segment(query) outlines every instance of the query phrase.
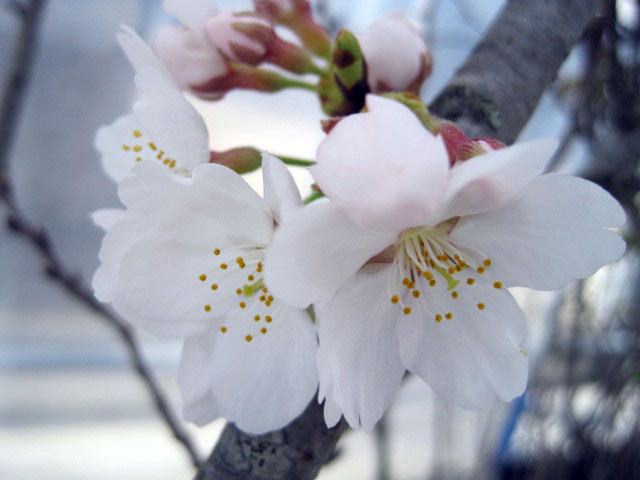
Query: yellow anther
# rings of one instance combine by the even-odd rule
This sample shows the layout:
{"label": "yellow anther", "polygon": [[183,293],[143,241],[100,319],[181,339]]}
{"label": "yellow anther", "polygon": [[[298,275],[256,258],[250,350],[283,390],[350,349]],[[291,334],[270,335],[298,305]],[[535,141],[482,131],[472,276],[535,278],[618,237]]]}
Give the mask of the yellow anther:
{"label": "yellow anther", "polygon": [[429,260],[429,264],[431,268],[435,269],[435,262],[433,260]]}
{"label": "yellow anther", "polygon": [[267,297],[267,300],[270,302],[272,302],[274,298],[273,299],[273,295],[272,297],[271,295]]}
{"label": "yellow anther", "polygon": [[466,283],[469,285],[473,285],[475,283],[475,279],[471,278],[468,278]]}
{"label": "yellow anther", "polygon": [[262,271],[262,267],[258,266],[260,267],[257,267],[257,273],[261,273]]}
{"label": "yellow anther", "polygon": [[460,259],[459,255],[455,254],[454,253],[454,258],[456,261],[460,261]]}
{"label": "yellow anther", "polygon": [[126,151],[130,151],[131,149],[131,147],[127,145],[123,144],[122,147],[122,149]]}
{"label": "yellow anther", "polygon": [[484,260],[483,263],[486,267],[489,267],[490,266],[492,262],[490,258],[488,258]]}
{"label": "yellow anther", "polygon": [[430,280],[434,279],[434,275],[430,272],[426,271],[422,273],[422,274],[425,279]]}
{"label": "yellow anther", "polygon": [[208,304],[204,306],[204,310],[208,312],[212,311],[211,310],[211,305]]}
{"label": "yellow anther", "polygon": [[448,271],[449,274],[453,274],[456,273],[456,268],[452,266],[450,267],[449,267],[447,271]]}
{"label": "yellow anther", "polygon": [[267,332],[267,328],[263,327],[264,328],[260,328],[262,329],[260,330],[262,334],[266,334]]}
{"label": "yellow anther", "polygon": [[453,299],[457,299],[458,297],[459,296],[457,291],[453,291],[451,294],[451,296]]}
{"label": "yellow anther", "polygon": [[236,259],[236,263],[238,263],[239,264],[244,262],[243,258],[241,257],[237,257]]}
{"label": "yellow anther", "polygon": [[218,285],[216,284],[212,284],[211,287],[212,290],[216,290],[218,289]]}
{"label": "yellow anther", "polygon": [[258,322],[259,321],[261,317],[259,315],[255,315],[254,317],[254,321]]}
{"label": "yellow anther", "polygon": [[174,168],[176,166],[176,162],[175,160],[171,160],[170,165],[169,163],[169,168]]}
{"label": "yellow anther", "polygon": [[221,252],[220,249],[217,248],[213,250],[214,255],[220,255]]}
{"label": "yellow anther", "polygon": [[142,161],[142,157],[138,157],[140,156],[136,157],[136,162],[138,162]]}
{"label": "yellow anther", "polygon": [[459,268],[462,269],[466,268],[467,266],[466,262],[462,260],[462,261],[459,262],[458,265]]}
{"label": "yellow anther", "polygon": [[253,337],[250,335],[246,335],[245,339],[247,342],[251,342]]}
{"label": "yellow anther", "polygon": [[475,270],[480,274],[483,274],[485,270],[484,267],[480,266]]}
{"label": "yellow anther", "polygon": [[405,277],[402,281],[403,285],[408,286],[411,282],[409,278]]}
{"label": "yellow anther", "polygon": [[239,304],[240,308],[244,308],[243,309],[246,307],[246,303],[244,302],[240,302]]}
{"label": "yellow anther", "polygon": [[139,130],[134,130],[133,133],[134,136],[138,138],[140,138],[142,136],[142,132]]}
{"label": "yellow anther", "polygon": [[268,315],[266,317],[265,315],[265,320],[267,323],[271,323],[272,321],[272,317]]}
{"label": "yellow anther", "polygon": [[164,166],[165,165],[168,165],[169,164],[171,160],[169,158],[165,158],[163,161]]}
{"label": "yellow anther", "polygon": [[222,333],[226,333],[227,331],[227,327],[223,326],[221,328],[220,326],[220,330]]}
{"label": "yellow anther", "polygon": [[202,274],[199,276],[199,280],[204,282],[205,280],[206,282],[207,276],[206,274]]}
{"label": "yellow anther", "polygon": [[263,302],[266,300],[266,296],[265,295],[261,295],[259,298],[260,301]]}
{"label": "yellow anther", "polygon": [[265,287],[262,287],[262,292],[266,294],[268,291],[269,290]]}
{"label": "yellow anther", "polygon": [[236,291],[237,294],[240,295],[244,292],[243,291],[241,288],[237,288]]}
{"label": "yellow anther", "polygon": [[453,317],[452,313],[450,312],[446,314],[445,317],[445,318],[449,320],[450,319]]}
{"label": "yellow anther", "polygon": [[477,306],[477,308],[481,310],[485,309],[485,307],[484,303],[478,303]]}
{"label": "yellow anther", "polygon": [[499,289],[501,289],[503,285],[502,284],[501,282],[497,281],[493,283],[494,288]]}
{"label": "yellow anther", "polygon": [[432,287],[434,287],[436,285],[436,281],[437,280],[433,279],[429,281],[429,285]]}
{"label": "yellow anther", "polygon": [[409,282],[406,286],[407,289],[412,290],[414,287],[415,286],[413,282]]}
{"label": "yellow anther", "polygon": [[161,160],[163,155],[163,153],[161,152],[157,154],[156,158],[159,160]]}
{"label": "yellow anther", "polygon": [[153,151],[156,151],[157,149],[156,145],[152,142],[149,142],[148,145]]}
{"label": "yellow anther", "polygon": [[220,263],[220,268],[224,270],[228,269],[227,268],[227,264],[226,263],[222,263],[221,265]]}
{"label": "yellow anther", "polygon": [[419,290],[414,290],[412,293],[413,297],[417,298],[420,297],[421,293]]}
{"label": "yellow anther", "polygon": [[143,149],[142,148],[140,145],[136,145],[133,147],[133,151],[135,152],[139,152]]}
{"label": "yellow anther", "polygon": [[403,313],[406,315],[409,315],[411,313],[411,309],[410,307],[406,307],[403,309]]}
{"label": "yellow anther", "polygon": [[525,356],[528,356],[527,352],[523,350],[519,350],[520,353]]}
{"label": "yellow anther", "polygon": [[254,275],[250,275],[247,277],[248,281],[253,281],[254,279]]}
{"label": "yellow anther", "polygon": [[399,297],[397,295],[393,295],[391,298],[391,303],[393,304],[397,304],[399,301]]}
{"label": "yellow anther", "polygon": [[270,307],[270,306],[272,302],[272,301],[267,300],[265,303],[266,306],[269,307]]}
{"label": "yellow anther", "polygon": [[435,315],[435,320],[436,322],[440,322],[442,319],[442,315],[438,314]]}

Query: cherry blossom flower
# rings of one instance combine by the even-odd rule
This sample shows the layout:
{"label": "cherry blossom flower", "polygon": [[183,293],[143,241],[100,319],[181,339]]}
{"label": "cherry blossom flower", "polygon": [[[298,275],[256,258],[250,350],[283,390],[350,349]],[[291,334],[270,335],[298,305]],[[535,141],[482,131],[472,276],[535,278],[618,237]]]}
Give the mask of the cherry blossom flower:
{"label": "cherry blossom flower", "polygon": [[[226,75],[228,71],[227,63],[216,47],[209,42],[204,29],[207,21],[218,14],[218,10],[210,0],[165,0],[164,9],[170,14],[182,22],[183,26],[166,26],[159,31],[154,39],[153,50],[165,65],[181,88],[185,89],[202,85],[212,80]],[[209,96],[215,98],[223,95],[214,93]]]}
{"label": "cherry blossom flower", "polygon": [[432,65],[431,55],[418,30],[401,14],[393,14],[376,21],[370,28],[370,34],[357,36],[367,64],[368,72],[368,82],[373,92],[394,92],[410,91],[417,94],[425,78],[431,73]]}
{"label": "cherry blossom flower", "polygon": [[132,30],[125,27],[117,37],[122,48],[137,72],[135,80],[142,97],[134,106],[133,112],[117,119],[114,123],[99,130],[96,139],[96,146],[102,157],[103,166],[108,175],[118,183],[129,176],[134,165],[145,160],[152,161],[177,174],[188,175],[191,168],[199,164],[208,162],[210,158],[209,141],[207,130],[202,118],[187,100],[166,69],[140,37]]}
{"label": "cherry blossom flower", "polygon": [[247,432],[258,434],[284,426],[301,413],[316,392],[318,379],[315,363],[317,342],[314,324],[305,310],[289,306],[273,296],[264,281],[265,267],[264,254],[277,225],[283,224],[303,204],[288,169],[279,160],[266,154],[263,159],[264,199],[254,192],[242,178],[230,169],[216,164],[197,165],[190,178],[170,174],[159,165],[144,161],[135,167],[133,175],[122,181],[117,192],[126,208],[125,215],[103,216],[95,220],[109,227],[100,252],[101,264],[92,281],[96,295],[101,301],[112,302],[116,310],[133,324],[158,335],[185,339],[177,380],[184,398],[184,419],[201,425],[222,416]]}
{"label": "cherry blossom flower", "polygon": [[574,278],[585,278],[622,255],[626,246],[618,234],[609,228],[623,225],[626,216],[615,200],[601,188],[580,178],[540,172],[556,146],[554,141],[537,141],[491,151],[451,166],[441,137],[430,134],[407,107],[386,98],[368,95],[367,112],[346,117],[333,128],[317,151],[317,163],[311,170],[315,181],[330,200],[318,201],[294,213],[277,233],[266,257],[270,268],[265,279],[276,296],[301,308],[315,302],[319,328],[318,368],[320,377],[319,400],[326,399],[325,417],[330,427],[343,415],[351,426],[371,430],[388,407],[407,369],[419,376],[440,396],[465,408],[488,407],[497,398],[508,401],[524,392],[528,368],[526,354],[520,347],[525,327],[523,314],[506,287],[521,286],[543,290],[557,289]]}

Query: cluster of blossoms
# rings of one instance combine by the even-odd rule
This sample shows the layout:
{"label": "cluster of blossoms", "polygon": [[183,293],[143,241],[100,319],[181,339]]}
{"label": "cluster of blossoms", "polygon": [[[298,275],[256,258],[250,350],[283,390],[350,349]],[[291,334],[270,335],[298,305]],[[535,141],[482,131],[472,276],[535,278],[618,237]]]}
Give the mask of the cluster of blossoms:
{"label": "cluster of blossoms", "polygon": [[[177,378],[184,401],[184,418],[201,425],[221,416],[249,433],[262,433],[287,425],[316,396],[323,404],[327,426],[335,425],[342,415],[351,426],[371,430],[390,404],[407,370],[417,375],[446,400],[467,408],[483,408],[498,399],[508,401],[525,391],[528,359],[521,347],[525,325],[523,314],[507,289],[515,285],[550,291],[620,258],[626,245],[612,228],[623,225],[626,217],[617,202],[600,187],[576,177],[541,173],[556,144],[552,141],[539,141],[507,147],[493,139],[469,139],[454,125],[431,116],[415,95],[431,69],[430,53],[415,29],[396,15],[376,22],[368,34],[357,36],[343,29],[333,43],[313,19],[305,0],[255,0],[256,12],[218,12],[207,0],[165,1],[166,9],[186,25],[160,31],[151,49],[129,28],[117,37],[135,69],[140,98],[132,112],[99,131],[96,141],[106,170],[116,182],[124,209],[96,211],[94,221],[106,230],[93,283],[97,298],[110,303],[130,322],[159,335],[185,339]],[[304,202],[287,168],[281,159],[250,147],[212,153],[204,121],[183,95],[184,90],[215,100],[232,88],[251,88],[264,91],[301,87],[316,91],[330,120],[324,122],[326,134],[309,169],[315,181],[314,202]],[[256,194],[239,174],[262,166],[265,196]],[[281,39],[275,31],[278,24],[298,35],[298,44]],[[295,75],[261,67],[262,62],[273,64]],[[317,84],[305,83],[308,75],[318,75]]]}

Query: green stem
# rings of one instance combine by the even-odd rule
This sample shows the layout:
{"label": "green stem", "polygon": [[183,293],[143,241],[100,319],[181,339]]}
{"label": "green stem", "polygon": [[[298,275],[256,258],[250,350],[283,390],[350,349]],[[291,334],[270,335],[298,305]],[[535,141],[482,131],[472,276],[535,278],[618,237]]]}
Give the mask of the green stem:
{"label": "green stem", "polygon": [[293,79],[288,77],[282,76],[279,82],[279,86],[282,88],[297,88],[316,92],[316,86],[313,84],[299,80]]}
{"label": "green stem", "polygon": [[287,165],[294,166],[307,167],[315,165],[315,161],[308,160],[292,157],[280,155],[274,155]]}
{"label": "green stem", "polygon": [[314,190],[311,194],[306,197],[303,202],[305,206],[306,205],[307,205],[318,199],[319,199],[325,196],[322,192],[316,191]]}

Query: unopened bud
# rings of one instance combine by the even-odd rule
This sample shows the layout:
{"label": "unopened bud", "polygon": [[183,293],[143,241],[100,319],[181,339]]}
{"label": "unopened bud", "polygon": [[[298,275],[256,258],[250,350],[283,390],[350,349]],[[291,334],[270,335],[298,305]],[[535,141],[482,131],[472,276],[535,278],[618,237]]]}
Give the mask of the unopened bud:
{"label": "unopened bud", "polygon": [[257,149],[250,147],[241,147],[221,152],[211,151],[210,162],[226,166],[239,174],[245,174],[260,168],[262,161],[262,155]]}
{"label": "unopened bud", "polygon": [[367,80],[367,66],[361,49],[358,40],[355,35],[348,30],[342,29],[336,38],[335,44],[332,53],[332,70],[337,86],[339,87],[351,109],[351,113],[360,111],[364,105],[366,95],[369,91]]}
{"label": "unopened bud", "polygon": [[310,4],[307,0],[253,0],[256,10],[274,22],[285,26],[293,30],[307,48],[315,54],[324,58],[329,58],[331,50],[331,41],[325,30],[318,24],[314,21]]}

